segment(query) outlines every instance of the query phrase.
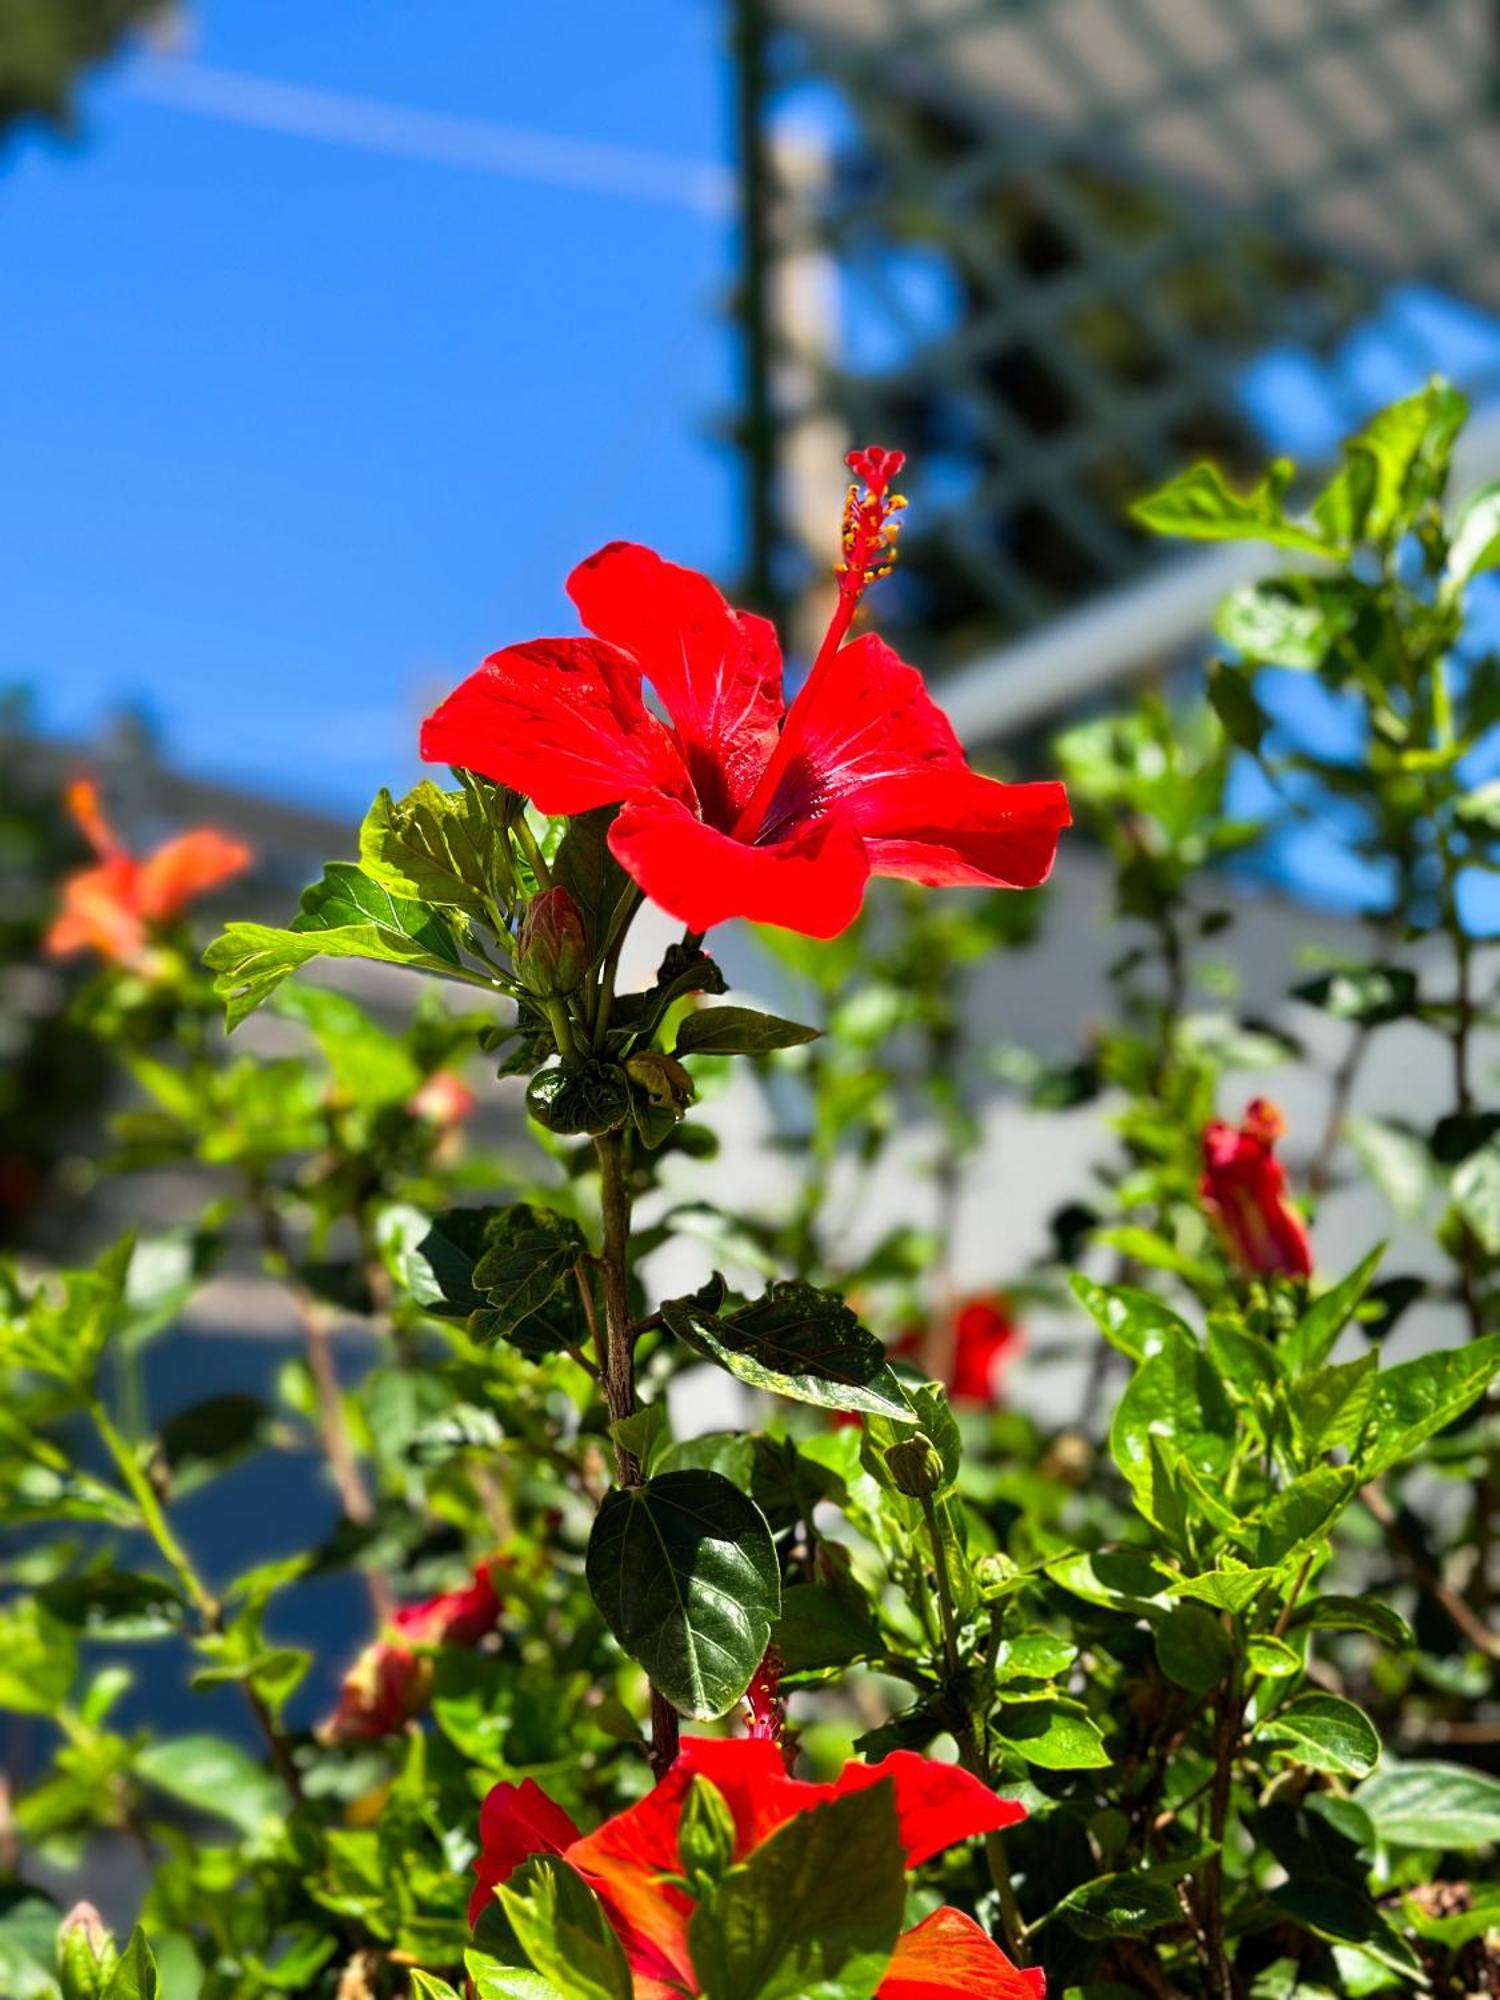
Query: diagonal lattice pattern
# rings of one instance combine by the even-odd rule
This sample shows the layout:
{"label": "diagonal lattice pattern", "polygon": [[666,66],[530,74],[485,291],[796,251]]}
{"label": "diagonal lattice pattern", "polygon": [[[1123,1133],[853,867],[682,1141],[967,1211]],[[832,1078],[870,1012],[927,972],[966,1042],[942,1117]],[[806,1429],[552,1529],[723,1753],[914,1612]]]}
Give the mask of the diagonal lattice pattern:
{"label": "diagonal lattice pattern", "polygon": [[[1500,14],[1489,0],[766,0],[777,82],[821,85],[820,117],[837,131],[821,186],[780,199],[776,242],[787,257],[821,251],[838,275],[839,327],[820,353],[786,325],[764,331],[773,348],[851,432],[899,440],[917,455],[926,489],[890,610],[962,657],[1131,575],[1146,554],[1122,517],[1128,499],[1201,452],[1247,469],[1265,456],[1245,405],[1245,368],[1275,344],[1328,358],[1397,285],[1419,283],[1500,314],[1500,128],[1496,108]],[[1414,372],[1437,358],[1412,352]]]}

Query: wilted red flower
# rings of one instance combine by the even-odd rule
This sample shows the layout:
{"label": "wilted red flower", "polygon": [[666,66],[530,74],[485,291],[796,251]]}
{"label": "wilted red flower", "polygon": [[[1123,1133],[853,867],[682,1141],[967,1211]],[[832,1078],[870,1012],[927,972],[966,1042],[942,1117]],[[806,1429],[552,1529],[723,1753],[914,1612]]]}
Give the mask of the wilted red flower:
{"label": "wilted red flower", "polygon": [[97,784],[82,777],[68,785],[64,802],[98,858],[96,864],[74,873],[63,883],[61,906],[45,938],[44,949],[56,957],[88,949],[115,963],[139,968],[146,962],[152,929],[172,921],[192,901],[247,868],[255,857],[249,847],[209,827],[176,836],[143,859],[133,856],[122,847],[102,811]]}
{"label": "wilted red flower", "polygon": [[[494,653],[426,720],[420,740],[423,758],[474,770],[527,795],[543,811],[564,816],[619,803],[609,845],[622,866],[655,902],[695,932],[739,916],[818,936],[833,936],[853,921],[871,873],[942,885],[1034,886],[1048,874],[1069,811],[1059,783],[1008,785],[976,775],[918,674],[873,634],[843,644],[862,592],[891,565],[899,497],[888,492],[902,454],[871,449],[848,460],[866,488],[849,491],[837,609],[805,683],[785,709],[779,648],[767,620],[731,609],[708,579],[632,544],[612,543],[573,571],[567,588],[592,637],[537,640]],[[665,723],[645,705],[648,683],[670,719]]]}
{"label": "wilted red flower", "polygon": [[477,1101],[473,1093],[454,1071],[438,1070],[429,1076],[407,1101],[405,1107],[408,1114],[442,1130],[450,1129],[465,1122],[473,1113]]}
{"label": "wilted red flower", "polygon": [[320,1732],[326,1742],[370,1741],[396,1732],[423,1709],[431,1691],[432,1663],[423,1650],[446,1645],[473,1647],[496,1625],[501,1607],[490,1564],[477,1565],[469,1585],[396,1610],[388,1630],[365,1647],[344,1679],[337,1707]]}
{"label": "wilted red flower", "polygon": [[1247,1107],[1243,1124],[1238,1128],[1219,1120],[1208,1125],[1203,1134],[1205,1169],[1200,1184],[1201,1199],[1237,1263],[1247,1275],[1309,1276],[1314,1265],[1305,1224],[1287,1200],[1284,1171],[1273,1151],[1286,1126],[1280,1110],[1266,1099],[1256,1098]]}
{"label": "wilted red flower", "polygon": [[[944,1384],[953,1403],[995,1409],[1003,1400],[1002,1376],[1006,1365],[1025,1342],[1005,1297],[999,1295],[967,1301],[954,1316]],[[894,1354],[920,1362],[925,1358],[927,1346],[926,1330],[916,1326],[906,1331],[891,1349]]]}
{"label": "wilted red flower", "polygon": [[[562,1855],[597,1892],[633,1971],[635,2000],[674,2000],[697,1992],[688,1945],[692,1897],[680,1886],[679,1823],[694,1777],[703,1777],[721,1792],[734,1822],[737,1863],[795,1815],[870,1785],[891,1783],[906,1863],[911,1868],[961,1840],[1006,1827],[1025,1817],[1024,1807],[1000,1797],[961,1769],[909,1752],[895,1752],[878,1766],[849,1763],[834,1784],[804,1782],[788,1777],[775,1744],[763,1739],[722,1740],[698,1737],[684,1740],[677,1760],[654,1791],[586,1837],[532,1780],[494,1786],[481,1811],[478,1885],[470,1904],[470,1922],[477,1922],[495,1890],[532,1854]],[[899,1939],[877,2000],[1043,2000],[1043,1975],[1017,1970],[975,1922],[955,1910],[944,1907]]]}

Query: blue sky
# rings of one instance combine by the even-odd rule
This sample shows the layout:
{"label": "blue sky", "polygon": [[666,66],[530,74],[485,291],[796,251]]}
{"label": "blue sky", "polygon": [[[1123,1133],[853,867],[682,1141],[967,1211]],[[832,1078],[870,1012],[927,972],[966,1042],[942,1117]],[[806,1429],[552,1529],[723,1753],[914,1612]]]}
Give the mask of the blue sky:
{"label": "blue sky", "polygon": [[[731,137],[722,9],[712,0],[577,0],[564,9],[403,0],[209,0],[191,9],[182,52],[100,74],[85,94],[80,145],[27,135],[0,162],[0,253],[9,304],[0,325],[0,684],[29,683],[49,729],[81,734],[129,700],[158,720],[169,755],[192,770],[349,810],[413,769],[414,727],[425,703],[503,641],[568,625],[561,584],[571,563],[616,534],[650,540],[679,559],[722,571],[736,548],[735,468],[711,428],[733,399],[735,352],[722,309],[732,273],[732,220],[721,199]],[[244,108],[244,123],[162,100],[181,95]],[[561,186],[499,170],[516,156],[542,174],[586,183]],[[345,144],[287,132],[286,123],[344,129]],[[254,80],[298,87],[291,100],[256,98]],[[582,143],[594,153],[525,144],[525,133]]]}

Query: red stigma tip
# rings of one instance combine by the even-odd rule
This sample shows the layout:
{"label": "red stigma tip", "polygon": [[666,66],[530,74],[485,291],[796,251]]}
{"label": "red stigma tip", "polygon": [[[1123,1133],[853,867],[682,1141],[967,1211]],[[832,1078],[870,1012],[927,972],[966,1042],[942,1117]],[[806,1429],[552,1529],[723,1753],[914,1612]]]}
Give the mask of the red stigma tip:
{"label": "red stigma tip", "polygon": [[889,574],[894,565],[899,522],[894,518],[907,504],[904,497],[888,490],[907,460],[901,451],[872,446],[850,451],[845,461],[856,478],[846,497],[842,529],[842,562],[837,566],[841,597],[852,607],[870,584]]}

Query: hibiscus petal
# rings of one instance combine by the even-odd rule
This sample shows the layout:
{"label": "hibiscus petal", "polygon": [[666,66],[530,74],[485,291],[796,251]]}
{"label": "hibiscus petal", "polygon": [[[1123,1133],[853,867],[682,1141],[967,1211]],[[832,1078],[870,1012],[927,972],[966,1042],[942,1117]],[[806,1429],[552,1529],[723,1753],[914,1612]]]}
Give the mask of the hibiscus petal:
{"label": "hibiscus petal", "polygon": [[758,781],[776,743],[783,705],[781,656],[773,628],[765,620],[733,610],[706,576],[667,562],[646,547],[614,542],[578,566],[566,587],[589,630],[633,655],[672,719],[706,819],[729,826]]}
{"label": "hibiscus petal", "polygon": [[481,1853],[474,1866],[478,1881],[469,1906],[469,1923],[476,1924],[498,1885],[506,1881],[530,1856],[541,1853],[563,1854],[580,1838],[577,1824],[529,1777],[519,1785],[506,1781],[493,1786],[482,1804],[479,1827]]}
{"label": "hibiscus petal", "polygon": [[837,818],[824,819],[773,845],[748,845],[705,824],[681,802],[658,794],[629,800],[610,829],[610,846],[619,862],[653,901],[691,930],[702,933],[715,924],[736,917],[773,924],[816,937],[831,937],[846,928],[858,912],[869,868],[860,840]]}
{"label": "hibiscus petal", "polygon": [[524,794],[544,813],[570,815],[622,800],[634,791],[657,789],[686,794],[690,789],[681,758],[667,731],[645,708],[636,664],[612,647],[594,640],[542,639],[491,654],[423,723],[419,748],[424,760],[470,769]]}
{"label": "hibiscus petal", "polygon": [[209,827],[185,833],[163,845],[140,864],[137,891],[140,912],[149,921],[166,921],[179,913],[190,901],[248,869],[255,857],[250,847]]}
{"label": "hibiscus petal", "polygon": [[1045,2000],[1045,1976],[1040,1970],[1019,1971],[977,1923],[954,1908],[942,1907],[898,1940],[890,1965],[877,1991],[876,2000]]}
{"label": "hibiscus petal", "polygon": [[921,674],[874,634],[865,634],[844,646],[804,685],[789,710],[777,754],[778,779],[758,823],[761,838],[781,836],[834,805],[849,809],[854,824],[872,787],[917,773],[965,769],[964,755],[949,722],[928,696]]}
{"label": "hibiscus petal", "polygon": [[1059,782],[1005,784],[965,769],[893,779],[873,787],[841,809],[863,836],[873,873],[909,879],[933,887],[969,884],[1030,888],[1046,879],[1054,860],[1060,832],[1071,820],[1065,788]]}
{"label": "hibiscus petal", "polygon": [[894,1782],[896,1807],[908,1867],[914,1867],[948,1847],[979,1834],[1001,1830],[1027,1817],[1024,1805],[1004,1799],[962,1768],[909,1751],[896,1751],[877,1764],[848,1764],[830,1790],[832,1796],[840,1796],[888,1778]]}
{"label": "hibiscus petal", "polygon": [[69,876],[63,887],[60,910],[46,934],[43,947],[49,956],[65,956],[90,948],[106,959],[126,964],[143,953],[147,938],[138,910],[138,863],[121,853],[98,865]]}

